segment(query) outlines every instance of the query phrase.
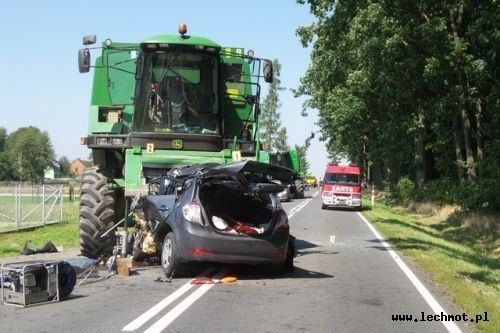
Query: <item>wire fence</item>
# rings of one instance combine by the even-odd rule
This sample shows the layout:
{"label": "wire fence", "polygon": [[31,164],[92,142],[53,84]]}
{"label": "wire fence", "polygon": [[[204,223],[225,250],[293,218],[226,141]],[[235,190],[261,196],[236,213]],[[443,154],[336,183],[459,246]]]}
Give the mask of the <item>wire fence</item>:
{"label": "wire fence", "polygon": [[15,230],[20,230],[60,222],[63,218],[63,184],[58,184],[52,185],[44,184],[40,185],[23,183],[12,183],[10,184],[4,184],[0,185],[0,232],[9,232]]}

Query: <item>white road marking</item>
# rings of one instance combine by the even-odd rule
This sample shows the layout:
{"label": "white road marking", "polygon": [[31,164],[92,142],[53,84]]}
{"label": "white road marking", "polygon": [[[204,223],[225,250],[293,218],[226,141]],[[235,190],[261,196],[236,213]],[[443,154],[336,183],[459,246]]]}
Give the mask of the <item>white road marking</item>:
{"label": "white road marking", "polygon": [[[213,284],[203,284],[160,319],[145,331],[145,333],[151,333],[160,332],[170,325],[174,320],[210,289],[215,285]],[[124,332],[128,332],[137,330],[147,322],[193,287],[192,281],[196,279],[194,278],[181,287],[134,320],[125,326],[122,330]],[[290,218],[296,213],[305,207],[319,192],[317,190],[309,199],[292,208],[288,214],[288,218]],[[225,269],[218,272],[213,278],[213,280],[221,279],[229,270]],[[197,278],[201,277],[205,277],[210,274],[213,268],[209,268],[199,275]]]}
{"label": "white road marking", "polygon": [[[137,318],[125,326],[121,331],[133,331],[141,327],[145,323],[152,318],[169,305],[185,293],[194,286],[191,282],[196,279],[195,277],[164,299],[155,305],[147,311]],[[214,268],[208,268],[200,274],[197,278],[202,277],[206,277],[212,272]]]}
{"label": "white road marking", "polygon": [[[163,331],[167,327],[180,315],[205,293],[216,284],[203,284],[187,297],[180,303],[152,325],[144,333],[158,333]],[[221,279],[230,269],[223,269],[214,276],[214,280]]]}
{"label": "white road marking", "polygon": [[[393,249],[393,248],[378,232],[360,212],[356,212],[365,223],[393,259],[405,274],[430,307],[431,307],[435,314],[439,315],[443,313],[447,315],[446,311],[443,308],[421,282],[404,262],[397,254]],[[441,321],[441,322],[449,332],[458,333],[462,332],[458,326],[454,322],[450,321]]]}
{"label": "white road marking", "polygon": [[296,213],[305,207],[319,192],[317,191],[307,200],[303,201],[298,205],[293,207],[287,214],[289,219]]}

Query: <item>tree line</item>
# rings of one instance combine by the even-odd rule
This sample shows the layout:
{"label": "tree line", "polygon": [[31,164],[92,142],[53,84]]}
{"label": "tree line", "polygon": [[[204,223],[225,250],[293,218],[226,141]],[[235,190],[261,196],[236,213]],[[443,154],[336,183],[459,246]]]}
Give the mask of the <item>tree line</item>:
{"label": "tree line", "polygon": [[51,164],[56,170],[60,176],[68,176],[70,163],[69,159],[64,156],[56,160],[48,132],[43,131],[33,126],[22,127],[9,134],[5,128],[0,127],[0,181],[24,181],[39,182],[44,179],[45,171]]}
{"label": "tree line", "polygon": [[[281,64],[278,59],[273,59],[273,74],[274,80],[270,85],[267,93],[263,100],[261,107],[260,122],[260,130],[259,132],[262,149],[271,152],[285,152],[290,150],[288,143],[288,138],[287,129],[281,124],[281,114],[280,109],[282,105],[279,95],[279,92],[287,89],[281,85]],[[299,161],[302,174],[307,174],[309,166],[306,156],[310,143],[310,139],[307,139],[304,145],[295,145],[293,149],[297,151],[299,157]]]}
{"label": "tree line", "polygon": [[299,0],[297,2],[308,6],[315,19],[312,24],[298,28],[296,33],[304,46],[312,45],[311,63],[295,92],[295,96],[307,96],[302,115],[307,116],[307,110],[313,108],[319,111],[321,135],[331,156],[343,156],[362,165],[369,180],[379,186],[405,187],[410,195],[418,199],[433,199],[457,203],[467,208],[500,208],[500,196],[496,194],[500,176],[500,90],[498,85],[500,48],[500,7],[497,1],[447,0],[440,1],[426,0],[414,1],[396,0]]}

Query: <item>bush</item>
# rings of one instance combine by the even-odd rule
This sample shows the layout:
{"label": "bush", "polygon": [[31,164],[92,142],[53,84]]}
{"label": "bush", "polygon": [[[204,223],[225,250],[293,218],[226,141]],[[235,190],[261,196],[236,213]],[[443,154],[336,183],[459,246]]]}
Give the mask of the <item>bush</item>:
{"label": "bush", "polygon": [[403,201],[403,202],[407,203],[411,200],[414,199],[416,192],[416,186],[414,182],[410,179],[407,177],[401,177],[397,183],[393,193],[396,198]]}
{"label": "bush", "polygon": [[452,182],[448,179],[440,179],[438,180],[433,180],[428,182],[421,187],[416,190],[415,199],[422,201],[431,201],[436,202],[440,204],[447,204],[452,205],[457,203],[453,194],[456,184]]}
{"label": "bush", "polygon": [[491,179],[483,179],[476,182],[464,181],[457,186],[454,191],[454,198],[457,204],[461,205],[465,210],[475,210],[498,211],[500,208],[500,199],[498,193],[498,181]]}

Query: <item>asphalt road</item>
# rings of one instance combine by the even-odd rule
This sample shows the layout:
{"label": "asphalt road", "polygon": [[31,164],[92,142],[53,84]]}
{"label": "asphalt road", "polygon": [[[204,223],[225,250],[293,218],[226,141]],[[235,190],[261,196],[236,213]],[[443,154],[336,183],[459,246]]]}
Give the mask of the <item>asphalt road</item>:
{"label": "asphalt road", "polygon": [[[298,239],[294,273],[282,274],[247,266],[229,265],[195,266],[191,275],[166,282],[155,282],[156,277],[164,278],[161,268],[155,266],[139,268],[133,276],[109,276],[105,270],[95,271],[85,280],[79,279],[78,284],[67,300],[22,308],[0,304],[0,332],[164,332],[411,332],[471,332],[471,324],[464,326],[462,322],[428,320],[442,318],[441,311],[455,315],[464,313],[450,305],[433,284],[405,259],[407,267],[396,252],[379,240],[358,212],[346,210],[322,210],[317,190],[311,189],[305,199],[298,199],[284,205],[289,215],[292,233]],[[191,281],[199,275],[220,283],[196,284]],[[393,316],[413,316],[410,321],[394,321]],[[223,282],[216,279],[234,276],[235,282]],[[405,267],[411,271],[404,273]]]}

